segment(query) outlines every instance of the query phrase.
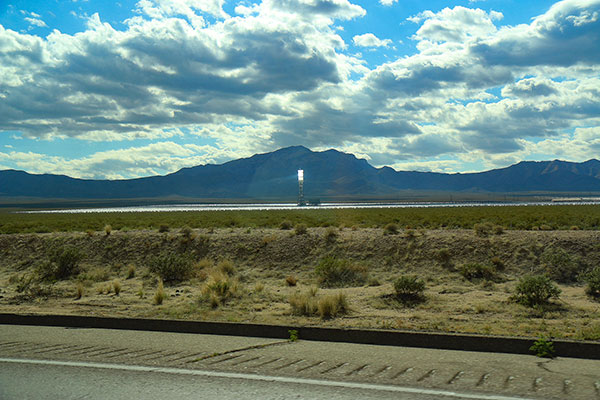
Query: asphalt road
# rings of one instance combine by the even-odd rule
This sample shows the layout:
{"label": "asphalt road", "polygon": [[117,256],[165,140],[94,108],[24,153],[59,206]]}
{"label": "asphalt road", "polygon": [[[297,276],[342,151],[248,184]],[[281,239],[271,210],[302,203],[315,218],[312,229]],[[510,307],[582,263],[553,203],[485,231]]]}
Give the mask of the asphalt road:
{"label": "asphalt road", "polygon": [[552,360],[540,359],[533,356],[306,341],[292,342],[261,338],[98,329],[70,329],[62,328],[0,325],[0,398],[152,398],[156,394],[170,398],[279,398],[342,399],[347,398],[444,399],[504,399],[508,398],[600,400],[600,360],[559,358]]}
{"label": "asphalt road", "polygon": [[281,378],[259,375],[224,373],[150,367],[138,368],[107,364],[99,365],[87,363],[47,363],[29,360],[13,360],[9,361],[0,359],[0,398],[5,400],[38,399],[194,399],[235,399],[239,400],[272,399],[296,399],[353,400],[358,398],[375,399],[399,399],[414,400],[437,399],[446,400],[450,399],[511,400],[517,399],[512,397],[487,395],[462,395],[458,393],[427,389],[318,380]]}

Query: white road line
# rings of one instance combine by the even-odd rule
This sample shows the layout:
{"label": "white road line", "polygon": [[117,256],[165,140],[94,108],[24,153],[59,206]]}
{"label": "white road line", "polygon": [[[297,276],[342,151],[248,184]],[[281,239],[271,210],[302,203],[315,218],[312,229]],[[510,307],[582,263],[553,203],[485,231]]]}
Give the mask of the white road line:
{"label": "white road line", "polygon": [[272,376],[238,373],[233,373],[172,368],[126,365],[104,363],[24,359],[0,358],[0,363],[31,364],[35,365],[62,366],[84,368],[91,368],[128,371],[162,373],[184,375],[201,376],[259,381],[315,385],[322,386],[405,393],[439,396],[454,398],[480,400],[527,400],[521,397],[510,397],[498,395],[483,394],[461,393],[451,391],[405,387],[386,385],[331,381],[314,379]]}

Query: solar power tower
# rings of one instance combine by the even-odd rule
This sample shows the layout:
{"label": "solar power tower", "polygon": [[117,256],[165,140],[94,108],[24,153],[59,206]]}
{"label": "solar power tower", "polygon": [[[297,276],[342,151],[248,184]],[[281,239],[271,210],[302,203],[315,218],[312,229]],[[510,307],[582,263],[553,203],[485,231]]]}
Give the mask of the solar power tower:
{"label": "solar power tower", "polygon": [[298,192],[298,204],[299,206],[303,206],[306,204],[304,198],[303,188],[304,180],[304,171],[302,170],[298,170],[298,183],[299,187]]}

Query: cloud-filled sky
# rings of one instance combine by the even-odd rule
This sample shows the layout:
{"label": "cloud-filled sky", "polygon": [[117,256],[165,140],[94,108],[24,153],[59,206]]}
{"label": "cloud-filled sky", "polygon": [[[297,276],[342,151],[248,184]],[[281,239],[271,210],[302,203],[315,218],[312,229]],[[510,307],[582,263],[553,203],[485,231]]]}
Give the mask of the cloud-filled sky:
{"label": "cloud-filled sky", "polygon": [[234,159],[293,145],[303,145],[317,151],[335,148],[365,158],[374,166],[390,165],[396,169],[453,172],[477,171],[506,166],[522,160],[566,159],[574,162],[600,157],[600,0],[529,1],[505,0],[424,1],[392,0],[121,0],[115,3],[98,0],[19,0],[0,3],[0,169],[17,169],[35,173],[54,173],[83,178],[118,179],[170,173],[185,167]]}

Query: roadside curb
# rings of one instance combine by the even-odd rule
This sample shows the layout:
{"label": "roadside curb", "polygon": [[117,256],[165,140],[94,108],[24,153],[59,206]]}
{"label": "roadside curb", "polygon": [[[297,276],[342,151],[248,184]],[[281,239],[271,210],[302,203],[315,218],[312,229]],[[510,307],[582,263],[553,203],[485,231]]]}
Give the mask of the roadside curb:
{"label": "roadside curb", "polygon": [[[0,324],[112,329],[134,330],[240,336],[280,339],[289,339],[291,330],[297,330],[299,339],[306,340],[426,348],[438,349],[519,354],[532,354],[529,350],[535,339],[495,336],[420,332],[381,330],[344,329],[312,327],[299,327],[276,325],[266,325],[239,323],[172,320],[59,315],[33,315],[0,313]],[[564,340],[552,340],[557,356],[590,359],[600,359],[600,342],[584,342]]]}

